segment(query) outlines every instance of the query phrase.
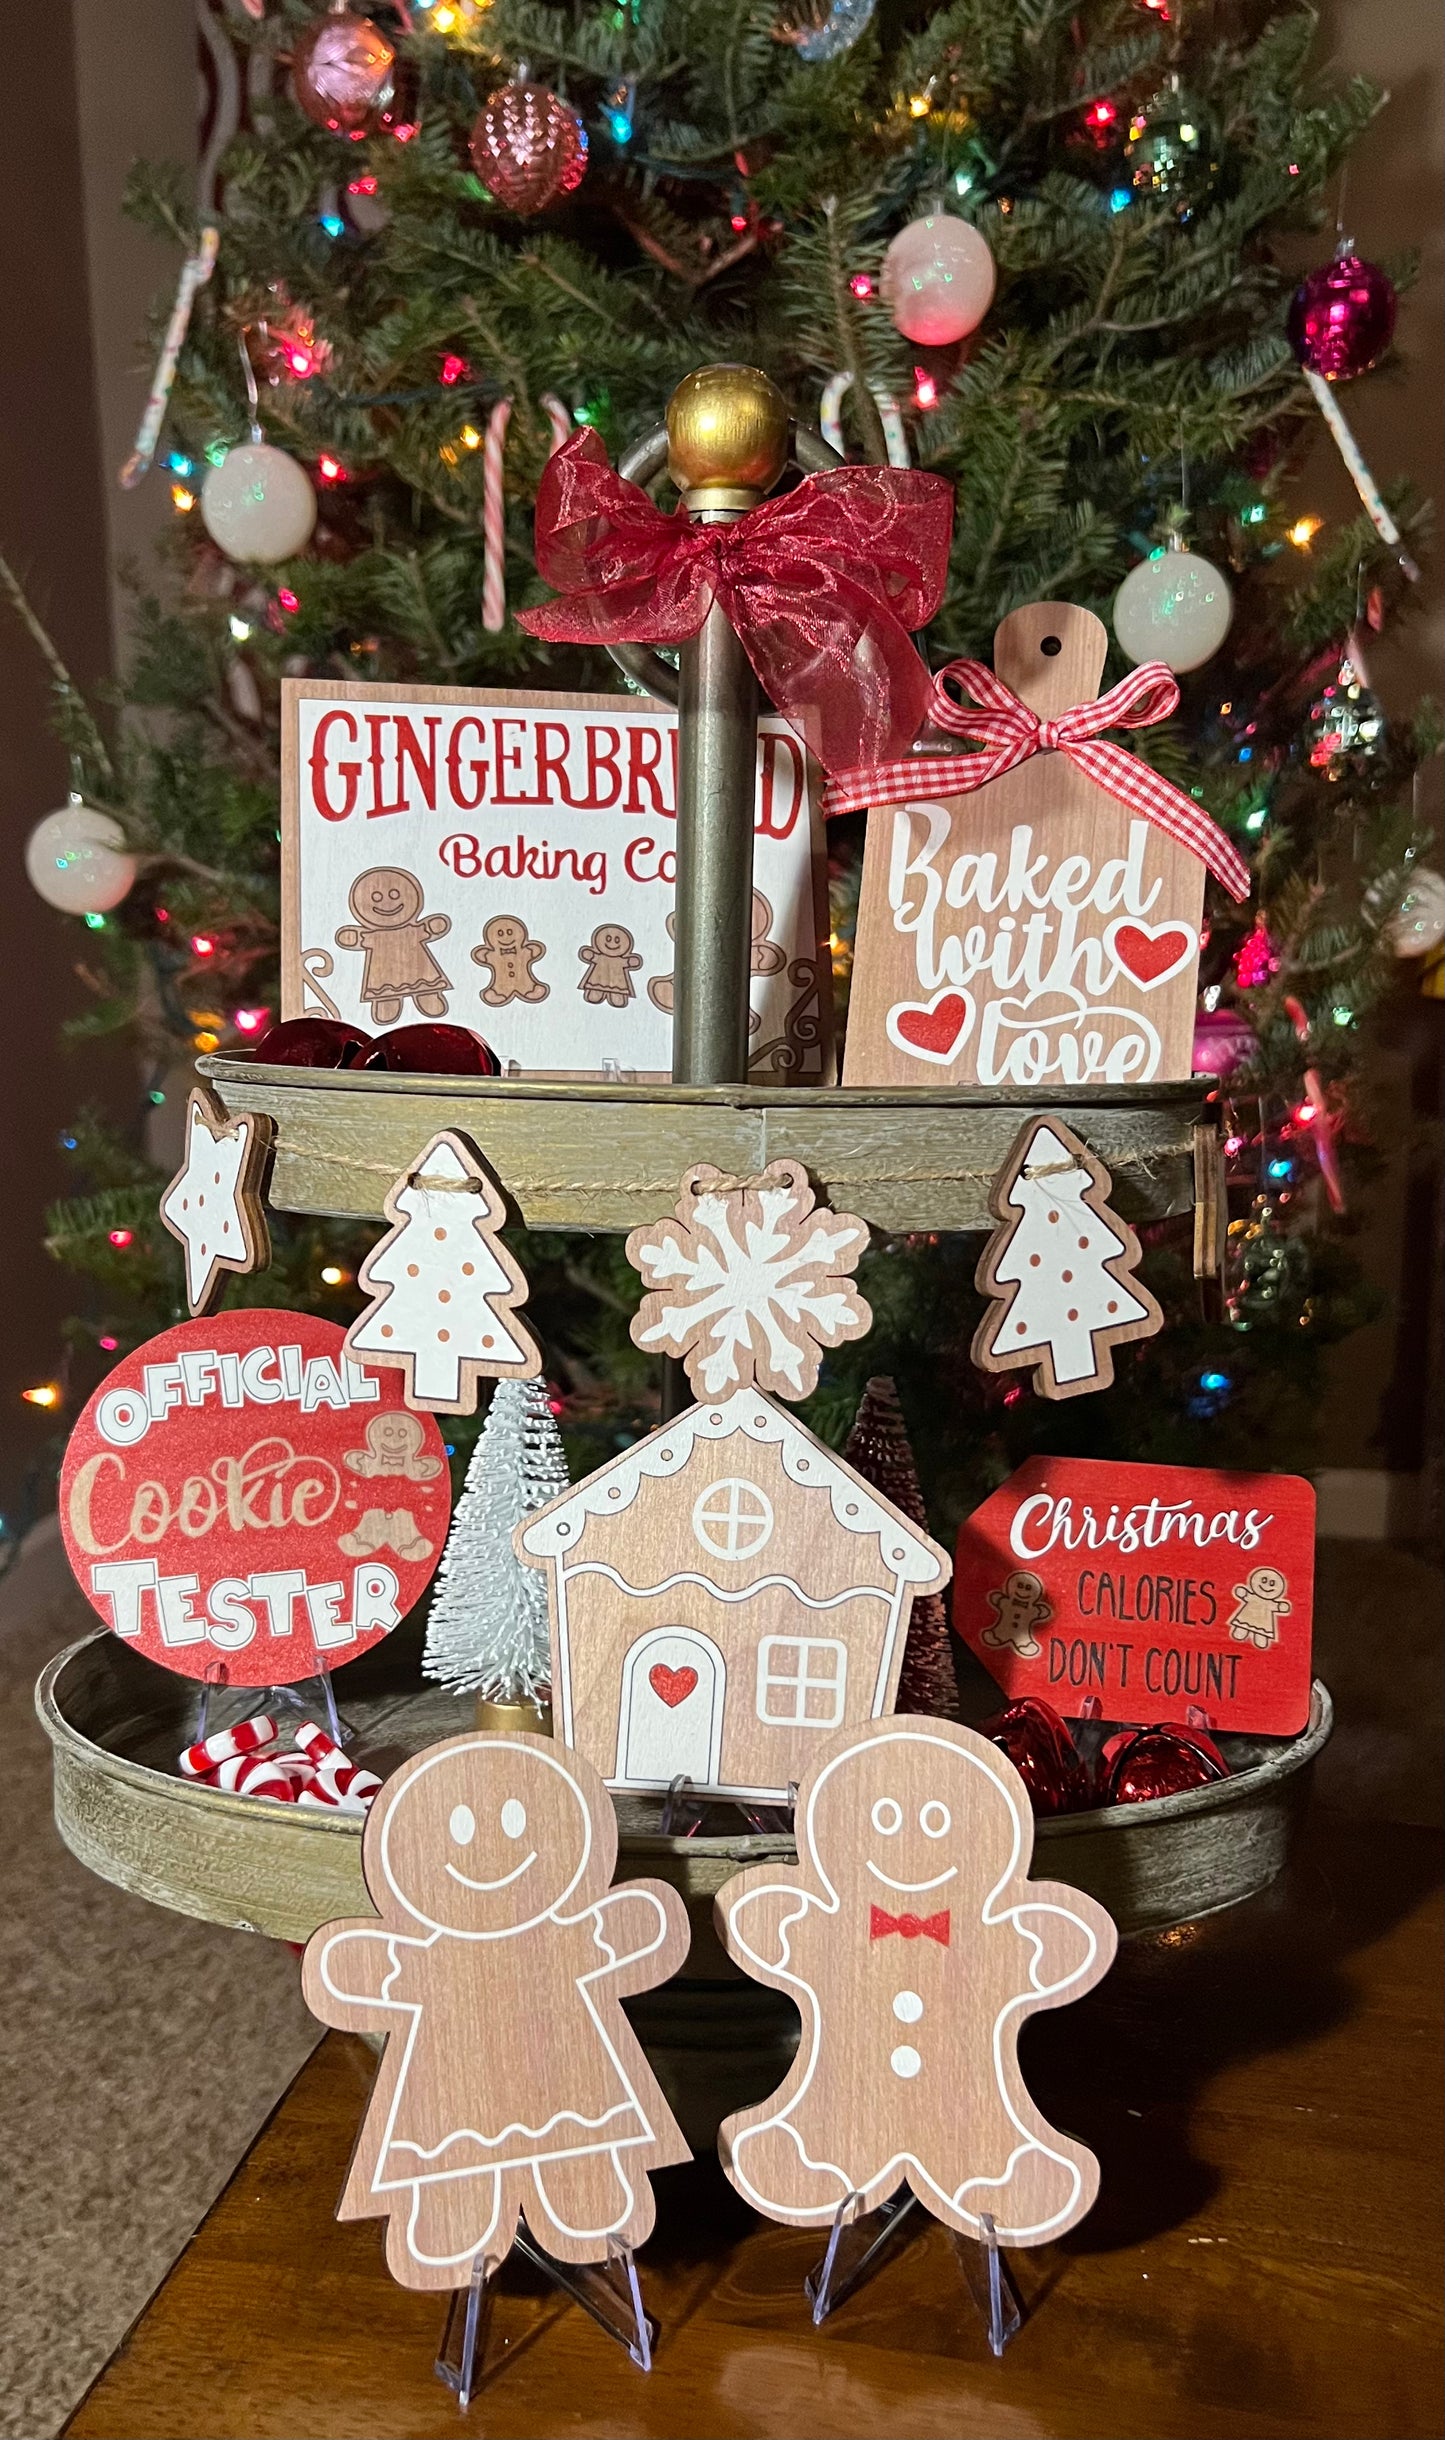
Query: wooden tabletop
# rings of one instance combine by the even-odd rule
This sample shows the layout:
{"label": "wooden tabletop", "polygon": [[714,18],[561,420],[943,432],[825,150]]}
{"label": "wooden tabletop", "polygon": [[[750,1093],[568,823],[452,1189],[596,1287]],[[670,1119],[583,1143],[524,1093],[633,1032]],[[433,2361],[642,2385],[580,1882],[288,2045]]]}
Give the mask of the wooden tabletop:
{"label": "wooden tabletop", "polygon": [[1233,1915],[1129,1947],[1097,1993],[1028,2027],[1023,2062],[1045,2113],[1100,2154],[1104,2187],[1094,2215],[1063,2245],[1011,2258],[1027,2319],[997,2364],[943,2229],[930,2221],[817,2333],[801,2288],[818,2242],[757,2221],[707,2161],[659,2176],[659,2229],[639,2260],[646,2301],[663,2326],[653,2373],[643,2375],[582,2311],[513,2259],[500,2278],[485,2381],[465,2423],[432,2369],[442,2321],[441,2301],[398,2289],[383,2270],[380,2223],[334,2225],[331,2216],[374,2066],[361,2043],[330,2035],[303,2071],[126,2342],[66,2428],[73,2440],[386,2440],[474,2431],[495,2440],[587,2434],[590,2440],[873,2440],[874,2435],[1025,2440],[1435,2440],[1440,2431],[1440,1840],[1431,1834],[1315,1817],[1283,1882]]}

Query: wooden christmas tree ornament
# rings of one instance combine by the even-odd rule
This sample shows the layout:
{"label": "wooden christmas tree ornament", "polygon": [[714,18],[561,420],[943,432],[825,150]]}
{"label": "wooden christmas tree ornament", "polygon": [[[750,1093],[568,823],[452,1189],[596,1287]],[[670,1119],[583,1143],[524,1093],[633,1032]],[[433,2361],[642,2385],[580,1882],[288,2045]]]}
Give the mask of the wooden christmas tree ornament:
{"label": "wooden christmas tree ornament", "polygon": [[720,1939],[745,1975],[787,1994],[802,2014],[802,2038],[790,2072],[770,2098],[723,2121],[718,2156],[737,2192],[765,2216],[793,2225],[844,2224],[881,2206],[904,2180],[928,2211],[960,2233],[977,2239],[989,2213],[999,2245],[1026,2246],[1059,2239],[1089,2211],[1098,2187],[1098,2165],[1089,2151],[1047,2123],[1026,2089],[1016,2056],[1019,2031],[1029,2014],[1079,1998],[1102,1978],[1115,1952],[1115,1926],[1096,1902],[1071,1887],[1028,1879],[1034,1827],[1026,1790],[1012,1765],[988,1739],[949,1721],[886,1719],[836,1736],[810,1766],[796,1806],[797,1868],[757,1865],[723,1885],[713,1907]]}
{"label": "wooden christmas tree ornament", "polygon": [[224,1287],[224,1273],[247,1274],[269,1267],[271,1256],[264,1202],[264,1184],[274,1138],[274,1121],[249,1112],[229,1121],[217,1100],[200,1085],[193,1087],[187,1106],[185,1161],[160,1198],[159,1214],[163,1224],[185,1249],[187,1300],[193,1317],[212,1311]]}
{"label": "wooden christmas tree ornament", "polygon": [[471,1414],[482,1378],[532,1378],[542,1372],[540,1351],[515,1313],[529,1293],[524,1275],[499,1238],[507,1214],[501,1194],[469,1140],[447,1129],[433,1137],[412,1168],[388,1191],[383,1208],[393,1226],[364,1259],[357,1279],[373,1300],[349,1327],[346,1347],[359,1359],[404,1369],[406,1402],[417,1409]]}
{"label": "wooden christmas tree ornament", "polygon": [[1113,1381],[1113,1346],[1155,1334],[1163,1325],[1163,1313],[1148,1289],[1133,1274],[1141,1253],[1135,1233],[1108,1206],[1112,1181],[1106,1167],[1062,1121],[1053,1115],[1028,1119],[990,1191],[989,1206],[1001,1224],[986,1246],[975,1275],[977,1287],[992,1300],[971,1342],[972,1362],[988,1372],[1032,1367],[1037,1394],[1057,1400],[1105,1388]]}
{"label": "wooden christmas tree ornament", "polygon": [[733,1185],[706,1163],[685,1173],[673,1215],[630,1233],[626,1253],[648,1287],[630,1330],[638,1347],[681,1358],[696,1397],[713,1400],[755,1386],[796,1402],[815,1389],[823,1351],[868,1332],[873,1315],[850,1277],[869,1241],[866,1221],[819,1208],[802,1165],[780,1160],[749,1181]]}
{"label": "wooden christmas tree ornament", "polygon": [[585,1761],[541,1736],[513,1733],[456,1737],[423,1750],[387,1781],[370,1810],[361,1850],[367,1889],[380,1917],[334,1922],[314,1933],[304,1957],[303,1990],[310,2009],[329,2026],[389,2036],[337,2212],[342,2220],[387,2214],[387,2266],[403,2286],[433,2290],[466,2286],[480,2263],[489,2277],[512,2247],[520,2214],[538,2245],[568,2263],[604,2262],[612,2245],[639,2246],[654,2224],[650,2172],[691,2156],[619,2003],[675,1974],[689,1947],[689,1924],[682,1897],[664,1882],[632,1881],[611,1889],[617,1849],[616,1814],[598,1776]]}

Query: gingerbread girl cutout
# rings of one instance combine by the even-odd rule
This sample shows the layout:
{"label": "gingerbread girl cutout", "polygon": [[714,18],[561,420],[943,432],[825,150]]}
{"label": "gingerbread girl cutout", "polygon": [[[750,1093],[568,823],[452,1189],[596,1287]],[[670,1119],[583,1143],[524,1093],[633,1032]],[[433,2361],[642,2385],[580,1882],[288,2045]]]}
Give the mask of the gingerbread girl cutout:
{"label": "gingerbread girl cutout", "polygon": [[987,1601],[995,1616],[992,1624],[982,1631],[981,1642],[994,1648],[1010,1648],[1023,1658],[1037,1658],[1043,1649],[1034,1630],[1054,1616],[1040,1578],[1029,1570],[1013,1570],[1003,1585],[988,1591]]}
{"label": "gingerbread girl cutout", "polygon": [[388,1780],[369,1813],[361,1851],[367,1888],[380,1917],[324,1925],[308,1943],[302,1974],[307,2005],[329,2026],[389,2034],[337,2213],[343,2219],[388,2214],[387,2264],[400,2284],[425,2290],[466,2286],[480,2256],[491,2275],[513,2244],[519,2213],[543,2249],[568,2262],[604,2261],[611,2241],[637,2247],[652,2230],[655,2206],[648,2173],[691,2156],[619,2003],[622,1996],[653,1987],[676,1971],[689,1947],[688,1915],[679,1894],[663,1882],[632,1881],[610,1888],[617,1847],[616,1814],[598,1773],[578,1755],[539,1735],[511,1732],[460,1736],[425,1749]]}
{"label": "gingerbread girl cutout", "polygon": [[799,1867],[756,1866],[727,1882],[714,1902],[719,1936],[743,1972],[793,1998],[803,2017],[802,2041],[789,2074],[771,2098],[724,2121],[718,2155],[734,2187],[764,2215],[792,2225],[824,2225],[876,2209],[905,2180],[927,2209],[963,2235],[980,2236],[980,2214],[991,2213],[1000,2244],[1027,2245],[1054,2240],[1082,2219],[1097,2193],[1098,2164],[1083,2146],[1046,2123],[1026,2090],[1016,2058],[1018,2030],[1029,2013],[1078,1998],[1103,1976],[1115,1951],[1115,1928],[1101,1907],[1075,1889],[1026,1878],[1034,1831],[1028,1798],[1013,1765],[981,1735],[941,1719],[885,1718],[836,1734],[801,1785],[796,1809]]}
{"label": "gingerbread girl cutout", "polygon": [[1262,1651],[1279,1641],[1279,1619],[1291,1613],[1292,1605],[1288,1598],[1288,1581],[1282,1571],[1268,1566],[1251,1570],[1244,1582],[1233,1587],[1233,1595],[1238,1605],[1229,1622],[1233,1640],[1248,1641]]}
{"label": "gingerbread girl cutout", "polygon": [[595,929],[588,944],[579,949],[578,955],[586,970],[578,988],[589,1005],[607,1004],[620,1009],[636,996],[632,976],[643,964],[643,958],[635,952],[633,934],[620,924],[602,924]]}
{"label": "gingerbread girl cutout", "polygon": [[[750,975],[767,976],[780,972],[786,964],[786,950],[769,936],[774,915],[771,904],[762,892],[754,890],[751,895],[751,926]],[[675,1011],[675,976],[670,973],[649,980],[648,996],[659,1009],[670,1015]],[[761,1015],[750,1009],[748,1020],[749,1035],[755,1034],[761,1026]],[[669,914],[666,920],[667,936],[675,941],[675,914]]]}
{"label": "gingerbread girl cutout", "polygon": [[502,914],[491,917],[484,927],[481,941],[470,953],[472,960],[489,973],[490,980],[479,996],[486,1006],[500,1007],[515,1001],[536,1004],[549,996],[549,986],[534,973],[535,962],[546,954],[545,944],[528,936],[528,927],[520,917]]}
{"label": "gingerbread girl cutout", "polygon": [[426,944],[450,931],[450,917],[444,914],[423,915],[423,886],[409,871],[383,866],[361,873],[352,885],[348,901],[357,923],[339,928],[334,937],[339,948],[364,951],[365,961],[358,997],[368,1004],[373,1024],[385,1027],[396,1023],[408,998],[425,1018],[445,1019],[450,981]]}

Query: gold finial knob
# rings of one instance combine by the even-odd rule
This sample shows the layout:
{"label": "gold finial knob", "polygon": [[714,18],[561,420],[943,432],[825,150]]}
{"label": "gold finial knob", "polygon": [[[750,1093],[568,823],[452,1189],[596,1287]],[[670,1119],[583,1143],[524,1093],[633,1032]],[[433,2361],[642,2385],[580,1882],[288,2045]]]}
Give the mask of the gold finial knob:
{"label": "gold finial knob", "polygon": [[739,364],[707,366],[687,376],[674,392],[666,416],[669,445],[668,469],[674,483],[685,493],[722,488],[762,496],[772,489],[787,465],[790,416],[787,403],[772,381],[759,369]]}

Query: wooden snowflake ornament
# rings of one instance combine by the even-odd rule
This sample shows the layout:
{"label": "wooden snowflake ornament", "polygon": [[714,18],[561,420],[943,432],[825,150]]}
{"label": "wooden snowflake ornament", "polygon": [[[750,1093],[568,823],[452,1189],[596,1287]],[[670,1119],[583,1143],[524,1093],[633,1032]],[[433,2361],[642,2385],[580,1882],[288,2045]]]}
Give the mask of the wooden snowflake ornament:
{"label": "wooden snowflake ornament", "polygon": [[850,1277],[868,1242],[868,1224],[858,1217],[819,1209],[802,1165],[780,1160],[745,1184],[728,1184],[720,1172],[704,1163],[685,1173],[674,1215],[631,1232],[625,1252],[648,1288],[630,1328],[638,1347],[680,1358],[698,1400],[713,1400],[753,1386],[792,1401],[804,1400],[815,1389],[823,1350],[867,1333],[873,1314]]}
{"label": "wooden snowflake ornament", "polygon": [[1141,1255],[1137,1237],[1109,1207],[1110,1172],[1058,1117],[1035,1116],[1024,1125],[991,1189],[988,1205],[1002,1225],[990,1239],[976,1272],[976,1286],[993,1300],[975,1334],[971,1350],[973,1362],[987,1372],[1032,1367],[1036,1393],[1057,1400],[1105,1388],[1113,1380],[1113,1346],[1152,1335],[1162,1327],[1163,1313],[1148,1290],[1132,1275]]}
{"label": "wooden snowflake ornament", "polygon": [[272,1257],[262,1192],[275,1129],[269,1118],[247,1113],[231,1121],[211,1094],[199,1086],[193,1088],[188,1103],[185,1160],[160,1199],[159,1218],[185,1249],[188,1306],[193,1317],[210,1311],[220,1296],[226,1272],[244,1274],[267,1268]]}
{"label": "wooden snowflake ornament", "polygon": [[502,1195],[467,1139],[445,1130],[431,1139],[412,1169],[397,1179],[383,1207],[393,1226],[363,1261],[357,1279],[373,1300],[347,1331],[346,1349],[360,1360],[404,1369],[406,1402],[414,1408],[451,1413],[474,1412],[480,1378],[535,1378],[542,1370],[540,1351],[515,1314],[528,1295],[526,1278],[497,1235],[507,1218]]}

